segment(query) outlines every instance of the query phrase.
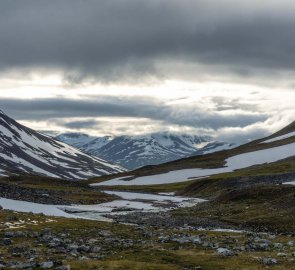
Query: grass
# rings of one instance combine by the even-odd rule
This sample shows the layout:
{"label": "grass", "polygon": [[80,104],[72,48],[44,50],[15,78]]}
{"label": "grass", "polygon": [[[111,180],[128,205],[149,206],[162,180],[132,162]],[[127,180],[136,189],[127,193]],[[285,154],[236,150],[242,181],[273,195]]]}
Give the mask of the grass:
{"label": "grass", "polygon": [[[102,259],[90,259],[85,261],[81,261],[77,259],[65,259],[59,254],[51,255],[49,259],[45,246],[37,245],[40,250],[40,259],[43,260],[53,259],[58,260],[62,259],[75,270],[90,269],[105,269],[110,270],[114,269],[165,270],[192,269],[197,266],[201,266],[203,270],[209,270],[222,269],[226,270],[249,269],[268,269],[259,263],[259,258],[269,255],[276,257],[275,252],[271,253],[259,252],[247,252],[241,253],[237,256],[226,258],[218,256],[214,251],[200,246],[195,246],[188,244],[181,245],[174,243],[143,243],[127,248],[116,248],[115,243],[112,247],[113,253]],[[30,214],[12,213],[8,211],[0,211],[0,220],[11,220],[10,215],[25,220],[30,219],[38,220],[39,223],[33,227],[16,229],[19,230],[26,230],[41,231],[49,226],[54,233],[64,233],[68,234],[70,238],[87,239],[91,237],[95,238],[100,230],[109,230],[114,237],[137,239],[141,239],[141,236],[134,227],[116,224],[79,220],[72,220],[60,218],[52,218],[53,222],[45,222],[48,218],[43,216]],[[219,232],[201,232],[208,234],[208,237],[221,240],[227,237],[234,237],[242,244],[245,238],[243,234]],[[34,239],[20,237],[14,241],[15,246],[23,242],[28,249],[36,248]],[[292,269],[294,263],[286,258],[281,258],[280,264],[271,268],[279,270],[288,269]],[[2,258],[9,257],[11,261],[15,260],[6,248],[1,245],[0,250]],[[285,236],[281,236],[280,242],[286,242],[291,239]],[[175,231],[165,231],[166,234],[172,233],[178,233]]]}
{"label": "grass", "polygon": [[268,177],[272,178],[276,175],[280,176],[286,174],[291,173],[295,173],[295,158],[291,158],[282,161],[250,167],[250,168],[241,169],[231,172],[214,175],[204,179],[196,180],[190,183],[184,184],[183,190],[178,190],[178,194],[183,195],[198,197],[214,198],[218,196],[231,190],[240,189],[242,184],[253,185],[257,185],[260,183],[255,181],[257,178],[262,176],[266,179]]}
{"label": "grass", "polygon": [[142,192],[151,193],[170,192],[174,192],[181,191],[186,187],[194,182],[195,181],[186,181],[184,182],[172,183],[168,184],[152,185],[145,185],[123,186],[102,186],[94,187],[95,189],[102,190],[126,191]]}
{"label": "grass", "polygon": [[249,227],[261,230],[268,229],[283,232],[295,232],[295,187],[280,185],[269,185],[267,186],[260,186],[248,188],[241,190],[232,190],[219,196],[213,201],[190,208],[183,209],[174,211],[174,215],[181,216],[193,216],[210,218],[245,227]]}
{"label": "grass", "polygon": [[[84,261],[77,259],[64,258],[61,254],[51,254],[49,259],[60,260],[65,260],[70,265],[73,270],[91,269],[118,270],[138,269],[141,270],[171,270],[192,269],[197,266],[201,266],[203,270],[209,270],[222,269],[227,270],[246,269],[244,270],[269,269],[259,263],[259,258],[269,256],[276,257],[276,251],[266,252],[242,252],[237,256],[225,258],[217,255],[214,250],[199,246],[195,246],[191,244],[179,244],[175,242],[163,243],[146,241],[148,242],[140,242],[131,247],[121,248],[116,247],[115,243],[109,247],[112,251],[109,255],[102,259],[91,259]],[[110,232],[113,237],[135,239],[142,239],[141,234],[137,231],[136,227],[117,224],[99,222],[83,220],[76,220],[60,218],[50,218],[50,222],[48,222],[48,217],[26,213],[13,213],[9,211],[0,211],[0,221],[8,221],[17,219],[28,220],[37,220],[38,224],[17,229],[18,231],[22,230],[41,231],[46,228],[50,228],[55,233],[60,233],[67,234],[69,239],[83,239],[96,238],[99,231],[106,230]],[[24,238],[20,237],[16,240],[14,239],[13,245],[23,244],[29,249],[39,248],[40,252],[39,257],[41,260],[48,260],[48,255],[46,251],[46,247],[35,243],[33,238]],[[242,245],[246,239],[244,234],[238,233],[216,232],[202,232],[207,234],[210,239],[217,239],[221,242],[228,237],[235,238]],[[278,265],[270,267],[272,269],[279,270],[292,269],[294,263],[287,258],[280,258]],[[2,260],[16,260],[3,245],[0,249]],[[286,243],[293,238],[287,236],[280,236],[276,241]],[[162,233],[169,235],[179,234],[178,230],[166,230]],[[190,233],[197,234],[201,233],[196,231]],[[153,231],[152,227],[146,229]],[[2,233],[0,229],[0,237]]]}
{"label": "grass", "polygon": [[61,198],[69,203],[89,204],[93,204],[111,201],[115,197],[99,191],[88,186],[88,184],[82,181],[70,181],[41,176],[25,175],[20,176],[13,176],[0,178],[0,184],[5,186],[9,185],[20,191],[20,193],[25,192],[27,190],[31,191],[47,193],[54,198]]}

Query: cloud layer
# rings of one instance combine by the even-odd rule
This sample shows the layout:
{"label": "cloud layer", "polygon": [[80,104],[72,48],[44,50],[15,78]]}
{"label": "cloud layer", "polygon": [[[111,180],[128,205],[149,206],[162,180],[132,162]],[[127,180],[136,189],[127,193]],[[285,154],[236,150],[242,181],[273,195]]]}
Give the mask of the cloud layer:
{"label": "cloud layer", "polygon": [[225,72],[243,77],[254,76],[258,73],[269,74],[294,71],[295,65],[294,53],[295,41],[294,31],[295,25],[294,3],[288,0],[260,2],[252,0],[240,2],[229,0],[212,1],[208,0],[152,0],[148,1],[128,0],[119,1],[115,0],[62,0],[45,1],[29,0],[23,1],[12,0],[0,2],[0,33],[1,37],[0,50],[0,69],[5,70],[25,68],[51,69],[63,72],[66,80],[75,83],[90,77],[104,81],[129,79],[134,80],[146,77],[168,76],[180,73],[175,63],[190,63],[194,68],[190,71],[192,76],[197,76],[196,72],[207,74]]}
{"label": "cloud layer", "polygon": [[[0,2],[0,107],[13,117],[37,128],[42,124],[44,129],[62,129],[117,134],[143,132],[167,129],[214,133],[222,139],[232,141],[237,139],[244,140],[263,136],[293,120],[295,68],[295,3],[290,0],[246,1],[214,0],[79,0],[6,0]],[[154,96],[148,93],[151,83],[160,86],[169,81],[183,82],[183,93],[191,81],[196,94],[189,96],[178,91],[176,102],[168,100],[174,89],[166,90],[165,95],[155,92]],[[100,89],[113,84],[121,90],[105,96],[103,91],[85,91],[99,85]],[[124,86],[133,87],[142,84],[135,92],[141,93],[132,96]],[[46,78],[57,74],[62,83],[54,83]],[[240,94],[228,94],[228,88],[235,86]],[[194,99],[200,89],[207,94]],[[220,83],[220,85],[211,91],[212,83]],[[256,90],[258,84],[264,91]],[[276,96],[271,93],[275,88]],[[34,81],[34,75],[40,79]],[[91,92],[91,97],[85,93]]]}

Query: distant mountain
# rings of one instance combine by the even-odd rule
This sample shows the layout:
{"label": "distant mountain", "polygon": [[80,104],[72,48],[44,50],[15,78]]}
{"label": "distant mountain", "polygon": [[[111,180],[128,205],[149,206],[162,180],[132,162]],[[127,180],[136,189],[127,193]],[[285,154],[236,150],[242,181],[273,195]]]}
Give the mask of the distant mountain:
{"label": "distant mountain", "polygon": [[58,141],[64,142],[70,145],[78,148],[81,147],[96,138],[86,134],[80,133],[64,133],[55,137],[55,139],[60,140]]}
{"label": "distant mountain", "polygon": [[[58,177],[66,179],[83,179],[95,176],[118,173],[126,170],[121,167],[110,163],[96,157],[90,156],[68,145],[58,141],[51,137],[37,132],[18,123],[0,111],[0,175],[5,175],[13,173],[27,173],[45,175],[53,177]],[[85,142],[87,140],[83,137]]]}
{"label": "distant mountain", "polygon": [[114,137],[108,136],[96,138],[92,140],[87,140],[91,137],[83,134],[72,133],[72,137],[69,133],[60,135],[56,137],[58,140],[77,147],[87,153],[121,165],[122,166],[128,169],[133,169],[149,165],[155,165],[182,158],[194,155],[199,155],[204,153],[204,151],[213,152],[216,147],[219,151],[221,148],[226,149],[231,148],[235,145],[219,142],[210,142],[211,138],[207,136],[202,136],[164,132],[138,136],[122,136]]}
{"label": "distant mountain", "polygon": [[63,133],[53,137],[57,140],[67,144],[75,147],[81,150],[86,153],[93,155],[98,156],[97,150],[101,148],[110,142],[113,138],[114,137],[110,136],[97,137],[86,135],[88,134],[80,133],[73,132],[71,133]]}
{"label": "distant mountain", "polygon": [[[154,166],[146,167],[117,175],[104,182],[99,181],[93,184],[94,186],[133,185],[148,185],[163,184],[183,182],[197,180],[186,188],[192,195],[195,191],[202,192],[209,186],[216,192],[221,189],[217,181],[222,180],[223,186],[222,188],[227,189],[231,187],[247,186],[271,183],[280,183],[295,185],[294,173],[295,155],[295,121],[281,130],[268,137],[256,140],[231,149],[219,151],[212,154],[213,149],[210,149],[210,143],[204,147],[209,147],[207,154],[189,157]],[[214,180],[207,177],[220,174],[219,180],[216,177]],[[249,179],[248,174],[252,171],[256,177]],[[232,173],[231,179],[228,179],[224,173]],[[244,174],[244,178],[240,176]],[[214,150],[218,149],[216,146]]]}

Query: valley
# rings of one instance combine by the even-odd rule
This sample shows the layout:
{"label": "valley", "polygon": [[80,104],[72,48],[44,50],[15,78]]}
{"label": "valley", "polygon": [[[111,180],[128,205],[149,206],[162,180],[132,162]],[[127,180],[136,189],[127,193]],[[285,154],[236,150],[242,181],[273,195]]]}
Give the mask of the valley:
{"label": "valley", "polygon": [[[0,195],[0,269],[160,269],[202,270],[225,269],[292,269],[295,262],[295,180],[294,137],[295,122],[271,136],[227,150],[184,158],[158,165],[146,166],[132,171],[128,171],[115,164],[108,165],[100,159],[91,164],[93,173],[103,163],[110,168],[116,168],[115,174],[105,173],[98,177],[87,177],[83,179],[56,177],[51,175],[55,158],[44,152],[38,157],[49,161],[52,170],[48,173],[28,170],[29,166],[19,163],[13,172],[11,164],[1,162]],[[16,140],[21,150],[28,148],[27,154],[33,158],[32,149],[38,154],[41,150],[20,141],[18,134],[7,134],[2,137],[1,145],[7,148]],[[21,129],[37,138],[47,141],[44,137],[20,126],[10,120],[9,129],[16,131]],[[58,166],[59,176],[67,175],[67,166]],[[80,166],[77,175],[83,175],[79,171],[84,169]],[[51,145],[59,144],[52,139]],[[44,162],[31,164],[35,166]],[[78,153],[74,156],[84,155]]]}

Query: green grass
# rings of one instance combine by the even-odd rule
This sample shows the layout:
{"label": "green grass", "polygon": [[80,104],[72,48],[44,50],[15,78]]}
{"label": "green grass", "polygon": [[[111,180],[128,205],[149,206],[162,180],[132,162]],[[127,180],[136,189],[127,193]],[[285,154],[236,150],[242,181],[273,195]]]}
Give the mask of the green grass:
{"label": "green grass", "polygon": [[295,187],[280,185],[270,185],[268,186],[261,186],[253,187],[241,190],[232,190],[224,193],[211,202],[201,204],[191,208],[181,209],[174,211],[174,215],[181,216],[193,216],[214,219],[245,227],[257,228],[261,230],[265,229],[284,232],[295,232]]}
{"label": "green grass", "polygon": [[[154,243],[146,242],[132,247],[122,248],[117,248],[116,245],[110,247],[114,252],[101,260],[91,259],[82,262],[78,259],[67,259],[60,254],[51,254],[49,259],[65,260],[65,263],[70,265],[72,270],[93,269],[101,269],[110,270],[114,269],[164,270],[189,269],[197,266],[201,266],[203,270],[212,270],[219,269],[230,270],[243,269],[247,270],[266,269],[270,269],[259,263],[259,258],[267,256],[276,257],[277,252],[273,251],[267,252],[243,252],[236,256],[228,258],[224,258],[217,255],[214,250],[190,244],[165,243],[153,242]],[[138,232],[135,227],[117,224],[99,222],[83,220],[76,220],[60,218],[50,218],[51,222],[47,222],[48,218],[41,215],[14,213],[7,211],[0,211],[0,221],[4,221],[13,219],[32,220],[36,220],[40,223],[34,226],[28,226],[24,228],[18,228],[17,230],[26,230],[41,231],[45,228],[51,228],[52,232],[67,234],[69,239],[87,239],[97,237],[97,233],[102,230],[109,230],[114,237],[134,239],[141,239],[141,235]],[[46,251],[46,247],[36,243],[33,238],[26,238],[20,237],[14,240],[13,245],[23,244],[29,249],[38,248],[40,251],[39,257],[41,261],[48,260],[48,255]],[[207,234],[209,238],[215,239],[220,242],[228,237],[235,238],[242,245],[246,238],[244,234],[237,233],[215,232],[201,232]],[[292,269],[294,263],[288,258],[280,258],[278,265],[271,267],[271,269],[280,270]],[[1,258],[8,258],[12,261],[16,261],[5,246],[0,246]],[[286,243],[293,238],[287,236],[281,236],[275,240]],[[162,233],[169,235],[180,232],[176,230],[167,230]],[[200,232],[193,232],[196,234],[200,234]],[[2,232],[0,229],[0,237]]]}
{"label": "green grass", "polygon": [[151,193],[170,192],[174,192],[181,191],[186,187],[193,183],[195,181],[187,181],[183,182],[173,183],[168,184],[152,185],[146,185],[142,186],[138,185],[130,186],[105,186],[93,187],[99,190],[106,190],[125,191],[144,192]]}
{"label": "green grass", "polygon": [[40,192],[42,190],[44,193],[49,192],[51,197],[61,198],[66,201],[74,204],[78,203],[83,204],[93,204],[111,201],[115,197],[104,193],[92,188],[88,186],[88,184],[82,181],[71,181],[41,176],[24,175],[22,176],[13,176],[0,178],[0,184],[13,186],[21,191],[25,192],[26,188]]}
{"label": "green grass", "polygon": [[255,177],[263,176],[267,178],[269,176],[280,175],[288,173],[295,173],[295,158],[291,158],[286,160],[252,167],[238,170],[232,172],[213,175],[207,178],[203,179],[196,180],[183,186],[183,190],[178,190],[178,194],[197,197],[214,198],[227,192],[231,190],[240,189],[240,185],[242,181],[248,184],[256,185],[255,181]]}

